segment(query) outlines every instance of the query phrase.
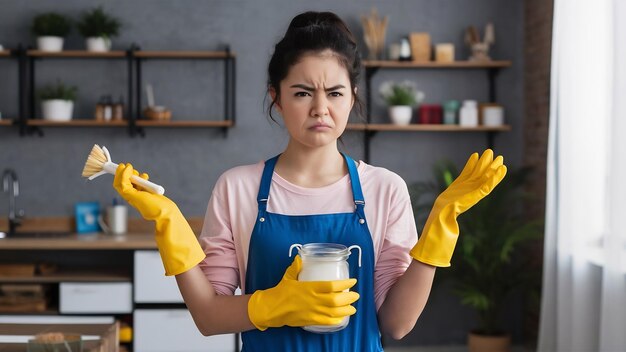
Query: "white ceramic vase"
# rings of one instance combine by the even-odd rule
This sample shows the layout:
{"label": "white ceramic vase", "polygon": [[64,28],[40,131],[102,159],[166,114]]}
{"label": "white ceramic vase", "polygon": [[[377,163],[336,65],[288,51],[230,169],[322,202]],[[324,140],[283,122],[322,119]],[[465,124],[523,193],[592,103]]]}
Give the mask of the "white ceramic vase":
{"label": "white ceramic vase", "polygon": [[87,51],[92,52],[106,52],[110,51],[111,47],[111,41],[109,38],[101,37],[88,37],[90,38],[86,38],[86,45]]}
{"label": "white ceramic vase", "polygon": [[69,100],[55,99],[50,100],[46,100],[42,102],[42,114],[44,120],[55,121],[68,121],[72,119],[72,117],[74,102]]}
{"label": "white ceramic vase", "polygon": [[40,51],[51,52],[59,52],[63,50],[63,46],[64,38],[55,36],[41,36],[37,38],[37,46]]}
{"label": "white ceramic vase", "polygon": [[392,123],[399,125],[409,125],[411,121],[412,117],[413,110],[412,106],[390,106],[388,110],[389,116]]}

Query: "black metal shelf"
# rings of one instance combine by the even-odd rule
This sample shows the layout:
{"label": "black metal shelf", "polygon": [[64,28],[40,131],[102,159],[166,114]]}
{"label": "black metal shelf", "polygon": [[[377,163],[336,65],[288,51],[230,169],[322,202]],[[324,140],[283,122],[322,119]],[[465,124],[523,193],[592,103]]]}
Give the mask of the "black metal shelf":
{"label": "black metal shelf", "polygon": [[487,144],[488,148],[493,148],[495,133],[508,131],[512,130],[510,126],[506,125],[495,127],[479,126],[471,128],[466,128],[455,125],[428,125],[412,124],[408,126],[398,126],[390,124],[372,124],[372,91],[371,82],[375,73],[382,69],[406,69],[414,70],[435,69],[439,70],[446,69],[461,69],[465,70],[470,69],[477,69],[486,70],[488,82],[488,94],[490,102],[496,102],[496,84],[495,79],[500,69],[510,67],[513,62],[506,60],[479,62],[471,61],[458,61],[446,63],[430,62],[407,62],[383,60],[378,60],[374,61],[363,61],[365,72],[366,94],[366,119],[367,123],[363,124],[357,123],[352,123],[348,125],[348,130],[361,131],[364,133],[364,161],[369,162],[370,158],[370,140],[377,133],[383,131],[406,132],[482,132],[487,134]]}
{"label": "black metal shelf", "polygon": [[[143,51],[135,43],[126,51],[92,52],[81,50],[67,50],[60,52],[45,52],[25,49],[20,46],[17,50],[12,51],[8,50],[0,51],[0,57],[17,57],[19,61],[19,84],[20,116],[10,123],[0,119],[0,126],[11,125],[18,125],[22,136],[33,134],[43,135],[43,128],[54,127],[79,127],[98,128],[125,127],[131,136],[145,136],[144,127],[177,128],[221,128],[225,135],[227,130],[235,125],[235,56],[228,46],[223,51]],[[36,67],[35,62],[44,59],[87,59],[124,60],[127,65],[127,100],[126,113],[127,119],[120,121],[96,121],[92,119],[74,119],[62,122],[50,121],[35,118],[35,87]],[[156,121],[142,119],[141,106],[141,82],[142,62],[149,59],[166,59],[219,60],[224,61],[224,116],[222,120],[190,120]]]}

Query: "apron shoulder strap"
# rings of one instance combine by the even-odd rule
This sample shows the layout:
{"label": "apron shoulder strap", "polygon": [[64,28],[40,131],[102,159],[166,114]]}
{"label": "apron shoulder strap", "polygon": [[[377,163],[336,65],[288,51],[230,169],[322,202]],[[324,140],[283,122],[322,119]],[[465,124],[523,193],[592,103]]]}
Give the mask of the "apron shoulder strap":
{"label": "apron shoulder strap", "polygon": [[355,161],[344,153],[342,152],[347,164],[350,177],[351,183],[352,192],[356,210],[361,216],[362,220],[364,217],[364,210],[365,202],[362,190],[359,176]]}
{"label": "apron shoulder strap", "polygon": [[267,205],[271,183],[272,177],[277,160],[280,154],[270,159],[266,160],[257,197],[257,199],[259,210],[265,212]]}

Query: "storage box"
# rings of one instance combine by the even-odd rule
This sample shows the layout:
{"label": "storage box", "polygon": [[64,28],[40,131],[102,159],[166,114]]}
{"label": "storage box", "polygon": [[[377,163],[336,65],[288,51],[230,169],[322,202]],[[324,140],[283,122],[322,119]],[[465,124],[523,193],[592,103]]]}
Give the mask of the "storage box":
{"label": "storage box", "polygon": [[64,334],[80,334],[83,341],[83,352],[119,352],[119,323],[115,321],[113,317],[82,317],[60,316],[0,316],[0,351],[5,352],[21,352],[26,351],[28,341],[34,339],[35,335],[50,332],[60,332]]}
{"label": "storage box", "polygon": [[129,282],[95,283],[74,283],[62,282],[59,286],[59,311],[64,314],[71,313],[86,313],[90,314],[97,313],[128,313],[132,312],[132,284]]}
{"label": "storage box", "polygon": [[134,284],[135,286],[134,295],[136,303],[183,303],[183,299],[173,276],[165,276],[162,262],[158,251],[135,251],[134,258]]}
{"label": "storage box", "polygon": [[225,334],[206,337],[199,332],[189,312],[185,309],[135,309],[133,321],[134,329],[134,351],[167,352],[235,352],[236,334]]}

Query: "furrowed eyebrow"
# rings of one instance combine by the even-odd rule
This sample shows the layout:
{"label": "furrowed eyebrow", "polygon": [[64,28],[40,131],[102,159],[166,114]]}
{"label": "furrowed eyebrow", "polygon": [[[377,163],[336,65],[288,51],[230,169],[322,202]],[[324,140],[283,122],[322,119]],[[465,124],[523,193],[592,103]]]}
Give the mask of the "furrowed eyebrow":
{"label": "furrowed eyebrow", "polygon": [[[292,88],[299,88],[311,92],[315,90],[313,87],[310,87],[303,84],[295,84],[289,87]],[[335,85],[337,86],[330,87],[324,90],[327,91],[333,91],[345,88],[345,86],[341,85]]]}

